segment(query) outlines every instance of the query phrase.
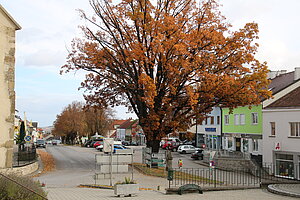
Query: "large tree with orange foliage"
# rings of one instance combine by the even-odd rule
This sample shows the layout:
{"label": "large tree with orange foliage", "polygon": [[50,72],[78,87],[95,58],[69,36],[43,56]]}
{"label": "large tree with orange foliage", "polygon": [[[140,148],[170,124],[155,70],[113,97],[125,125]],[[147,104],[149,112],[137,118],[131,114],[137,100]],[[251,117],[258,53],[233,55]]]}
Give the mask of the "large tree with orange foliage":
{"label": "large tree with orange foliage", "polygon": [[89,0],[95,14],[90,17],[81,10],[82,16],[88,24],[81,27],[85,35],[84,39],[74,39],[72,43],[72,49],[69,54],[67,64],[62,67],[62,72],[68,72],[74,70],[84,70],[89,72],[81,86],[86,89],[85,98],[90,105],[112,106],[117,105],[125,105],[138,116],[140,124],[146,135],[148,146],[157,147],[160,138],[173,131],[192,125],[195,118],[199,120],[203,119],[213,106],[234,107],[260,103],[260,97],[268,98],[271,94],[267,90],[267,67],[265,63],[261,63],[254,57],[258,46],[254,41],[258,36],[258,25],[254,23],[249,23],[237,31],[230,31],[230,25],[218,10],[218,3],[213,0],[160,0],[155,1],[145,0],[122,0],[117,5],[107,0]]}

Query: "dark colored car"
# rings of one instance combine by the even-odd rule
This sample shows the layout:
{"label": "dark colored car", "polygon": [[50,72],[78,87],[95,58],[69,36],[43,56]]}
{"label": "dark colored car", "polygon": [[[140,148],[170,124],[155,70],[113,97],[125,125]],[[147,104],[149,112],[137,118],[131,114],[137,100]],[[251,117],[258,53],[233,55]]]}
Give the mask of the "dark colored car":
{"label": "dark colored car", "polygon": [[93,141],[92,140],[88,140],[82,145],[85,147],[90,147],[90,146]]}
{"label": "dark colored car", "polygon": [[130,144],[130,142],[128,141],[122,141],[122,145],[127,146],[131,145]]}
{"label": "dark colored car", "polygon": [[36,142],[36,148],[37,148],[41,147],[46,148],[46,141],[42,139],[38,139]]}
{"label": "dark colored car", "polygon": [[195,140],[189,141],[190,140],[186,140],[182,142],[182,144],[186,145],[190,145],[197,146],[195,144]]}
{"label": "dark colored car", "polygon": [[198,150],[194,153],[192,153],[191,158],[195,159],[196,160],[203,160],[203,150]]}

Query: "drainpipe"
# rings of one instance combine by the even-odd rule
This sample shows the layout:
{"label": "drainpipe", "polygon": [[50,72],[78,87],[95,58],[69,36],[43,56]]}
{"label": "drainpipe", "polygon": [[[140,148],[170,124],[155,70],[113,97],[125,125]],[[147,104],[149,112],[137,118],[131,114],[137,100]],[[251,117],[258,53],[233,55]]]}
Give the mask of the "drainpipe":
{"label": "drainpipe", "polygon": [[197,115],[196,117],[196,131],[195,144],[197,148],[198,146],[198,137],[197,124]]}
{"label": "drainpipe", "polygon": [[222,121],[223,123],[222,109],[220,106],[220,114],[221,112],[220,117],[220,128],[221,138],[220,143],[221,141],[221,147],[220,145],[221,149],[224,149],[223,144],[223,133],[222,128],[223,124]]}

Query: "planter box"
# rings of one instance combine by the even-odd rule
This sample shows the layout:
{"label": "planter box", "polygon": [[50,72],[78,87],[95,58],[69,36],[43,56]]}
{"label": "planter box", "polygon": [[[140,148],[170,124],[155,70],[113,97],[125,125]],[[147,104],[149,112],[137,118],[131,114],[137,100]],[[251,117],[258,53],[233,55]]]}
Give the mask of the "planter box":
{"label": "planter box", "polygon": [[116,184],[114,187],[114,194],[118,196],[130,196],[134,194],[137,194],[139,191],[139,184]]}

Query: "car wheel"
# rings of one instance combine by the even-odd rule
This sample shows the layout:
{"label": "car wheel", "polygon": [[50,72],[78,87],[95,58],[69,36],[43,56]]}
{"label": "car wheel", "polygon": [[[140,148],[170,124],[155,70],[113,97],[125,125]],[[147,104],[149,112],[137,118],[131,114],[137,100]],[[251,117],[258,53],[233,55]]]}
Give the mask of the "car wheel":
{"label": "car wheel", "polygon": [[186,151],[184,150],[181,152],[184,154],[186,154]]}

